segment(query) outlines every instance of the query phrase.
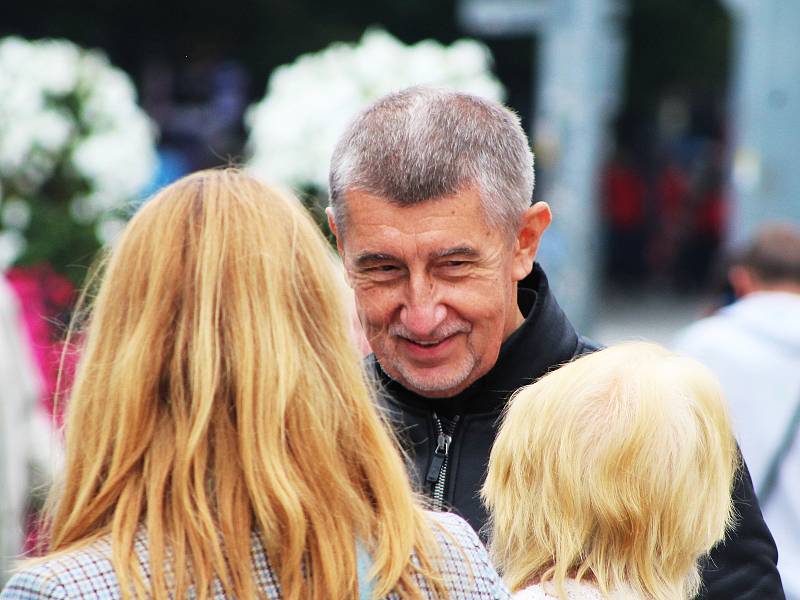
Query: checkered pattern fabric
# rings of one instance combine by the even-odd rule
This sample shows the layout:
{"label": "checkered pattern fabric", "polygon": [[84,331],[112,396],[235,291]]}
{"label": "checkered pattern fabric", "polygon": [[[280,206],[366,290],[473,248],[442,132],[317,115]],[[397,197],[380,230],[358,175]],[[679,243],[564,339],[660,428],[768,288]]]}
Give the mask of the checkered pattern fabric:
{"label": "checkered pattern fabric", "polygon": [[[89,546],[17,572],[0,594],[0,600],[70,599],[79,598],[102,600],[120,598],[120,588],[110,561],[111,547],[109,538],[104,538]],[[440,571],[447,582],[450,598],[456,600],[506,599],[511,597],[490,562],[485,549],[472,528],[456,515],[444,513],[429,513],[431,519],[442,526],[433,528],[441,549]],[[252,554],[256,578],[261,597],[269,599],[281,599],[281,592],[272,568],[257,535],[253,535]],[[135,542],[135,550],[145,575],[149,574],[146,538],[141,534]],[[221,586],[218,582],[215,586],[214,599],[227,598]],[[419,584],[426,598],[434,597],[421,578]],[[400,596],[392,593],[385,600],[400,600]]]}

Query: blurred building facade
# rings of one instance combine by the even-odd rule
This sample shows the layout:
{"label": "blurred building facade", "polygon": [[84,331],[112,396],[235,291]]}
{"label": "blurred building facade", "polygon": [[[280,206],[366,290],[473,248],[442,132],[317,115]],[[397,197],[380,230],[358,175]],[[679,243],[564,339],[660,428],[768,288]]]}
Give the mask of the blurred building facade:
{"label": "blurred building facade", "polygon": [[535,34],[539,42],[535,101],[534,128],[531,137],[537,152],[537,191],[534,197],[549,201],[555,213],[552,229],[544,240],[539,259],[546,267],[561,303],[574,322],[582,328],[592,320],[593,303],[589,301],[598,284],[599,233],[598,220],[597,182],[611,120],[618,109],[623,51],[623,36],[621,27],[622,5],[618,0],[463,0],[460,9],[461,21],[470,32],[492,36]]}
{"label": "blurred building facade", "polygon": [[800,3],[793,0],[724,0],[735,21],[736,41],[734,107],[734,148],[731,183],[735,201],[731,233],[734,241],[748,239],[759,226],[769,221],[791,221],[800,224],[800,170],[797,163],[800,152],[800,41],[797,33],[800,29]]}
{"label": "blurred building facade", "polygon": [[[627,133],[619,122],[622,96],[625,89],[625,49],[631,42],[624,17],[638,6],[626,0],[460,0],[459,17],[467,32],[486,37],[533,35],[537,41],[531,138],[537,154],[537,198],[551,203],[555,220],[543,243],[540,259],[548,270],[562,304],[580,328],[593,323],[604,255],[608,267],[605,276],[628,284],[662,268],[653,279],[678,285],[677,290],[708,288],[718,250],[745,237],[765,221],[800,221],[800,170],[792,164],[800,152],[800,57],[795,31],[800,31],[800,3],[789,0],[711,0],[701,16],[722,12],[730,22],[732,90],[726,99],[718,86],[694,92],[679,88],[658,101],[657,125],[638,128],[651,138],[645,147],[634,139],[643,132]],[[691,18],[693,5],[670,9]],[[665,24],[659,35],[680,35]],[[668,82],[675,73],[653,73]],[[688,132],[689,118],[701,122]]]}

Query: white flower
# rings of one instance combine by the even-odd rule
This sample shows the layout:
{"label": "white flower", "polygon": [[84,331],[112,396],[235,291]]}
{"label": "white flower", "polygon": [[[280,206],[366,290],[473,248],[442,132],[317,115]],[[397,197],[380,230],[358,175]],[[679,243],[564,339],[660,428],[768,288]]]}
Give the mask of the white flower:
{"label": "white flower", "polygon": [[75,131],[73,120],[61,110],[43,108],[27,115],[20,115],[6,123],[4,130],[0,132],[0,176],[17,179],[21,187],[20,191],[32,192],[49,179],[61,155]]}
{"label": "white flower", "polygon": [[109,203],[100,193],[94,192],[89,194],[76,196],[71,200],[69,209],[70,215],[75,222],[84,225],[90,224],[96,221],[103,212],[103,207]]}
{"label": "white flower", "polygon": [[99,240],[105,245],[113,245],[114,243],[122,232],[126,224],[124,220],[114,218],[111,218],[100,221],[96,227],[96,234]]}
{"label": "white flower", "polygon": [[55,96],[62,96],[71,93],[75,88],[77,81],[80,52],[79,48],[73,44],[64,40],[45,40],[40,43],[32,70],[28,75],[35,74],[39,81],[44,93]]}
{"label": "white flower", "polygon": [[0,175],[12,176],[22,168],[32,149],[34,142],[34,134],[31,130],[30,119],[15,121],[5,121],[0,139]]}
{"label": "white flower", "polygon": [[60,153],[67,144],[74,132],[75,126],[73,120],[64,111],[46,108],[32,116],[31,125],[31,131],[33,142],[33,146],[51,154]]}
{"label": "white flower", "polygon": [[24,236],[18,231],[13,230],[0,231],[0,271],[5,271],[20,255],[24,250],[26,243]]}
{"label": "white flower", "polygon": [[31,209],[28,203],[18,198],[7,198],[2,205],[2,222],[4,227],[19,230],[24,230],[29,224],[31,217]]}
{"label": "white flower", "polygon": [[370,102],[387,93],[416,84],[432,84],[472,93],[495,100],[501,100],[504,95],[503,87],[491,73],[491,56],[485,46],[470,40],[461,40],[448,47],[430,39],[411,46],[404,45],[383,30],[368,29],[358,44],[337,43],[317,53],[302,55],[294,63],[277,68],[270,77],[265,98],[249,108],[245,120],[249,130],[250,170],[274,182],[297,186],[327,187],[328,163],[337,139],[351,118]]}
{"label": "white flower", "polygon": [[94,188],[107,194],[113,194],[123,200],[129,200],[147,184],[151,177],[155,166],[156,158],[152,143],[152,134],[149,122],[142,119],[133,118],[124,126],[102,132],[82,140],[74,147],[71,157],[73,168],[93,183]]}
{"label": "white flower", "polygon": [[2,71],[11,75],[18,75],[24,72],[35,58],[35,50],[28,41],[21,38],[13,36],[0,40],[0,65],[2,65]]}
{"label": "white flower", "polygon": [[85,122],[90,123],[94,128],[99,130],[119,126],[121,121],[128,117],[132,113],[139,111],[135,103],[136,94],[132,83],[128,77],[122,72],[112,68],[105,57],[95,52],[91,52],[84,56],[80,66],[80,85],[85,89],[86,97],[81,107],[81,116]]}
{"label": "white flower", "polygon": [[[65,40],[28,41],[18,37],[0,38],[0,185],[6,193],[27,199],[40,198],[44,190],[56,189],[67,196],[51,199],[69,204],[71,218],[79,223],[93,225],[103,222],[126,207],[149,182],[156,168],[155,126],[137,104],[134,86],[127,74],[112,66],[102,52],[85,50]],[[3,227],[23,229],[21,206],[7,202],[3,212]],[[13,236],[5,238],[5,257],[10,256],[24,247]]]}

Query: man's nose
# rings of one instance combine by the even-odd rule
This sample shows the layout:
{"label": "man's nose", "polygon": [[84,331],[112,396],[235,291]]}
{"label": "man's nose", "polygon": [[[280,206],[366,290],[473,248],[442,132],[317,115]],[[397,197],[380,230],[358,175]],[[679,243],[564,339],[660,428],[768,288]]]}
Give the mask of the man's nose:
{"label": "man's nose", "polygon": [[447,310],[436,291],[436,285],[426,280],[411,280],[409,284],[407,298],[400,312],[400,321],[414,336],[421,337],[430,335],[444,322],[447,315]]}

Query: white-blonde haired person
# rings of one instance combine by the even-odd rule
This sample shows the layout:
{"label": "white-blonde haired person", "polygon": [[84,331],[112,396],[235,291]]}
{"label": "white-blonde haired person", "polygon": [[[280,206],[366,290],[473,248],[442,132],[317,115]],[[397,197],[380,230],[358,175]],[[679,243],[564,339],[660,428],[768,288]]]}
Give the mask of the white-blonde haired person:
{"label": "white-blonde haired person", "polygon": [[490,510],[492,527],[490,553],[510,588],[520,600],[559,598],[563,600],[603,598],[673,600],[693,598],[700,585],[698,562],[724,535],[733,518],[730,491],[739,460],[725,403],[716,379],[698,363],[646,342],[627,342],[584,356],[550,373],[515,394],[492,451],[483,496]]}
{"label": "white-blonde haired person", "polygon": [[65,482],[56,493],[48,522],[49,554],[18,571],[3,592],[2,598],[286,598],[290,599],[413,598],[503,598],[509,596],[472,529],[456,516],[425,513],[412,495],[400,453],[377,412],[355,348],[326,242],[298,202],[233,169],[189,175],[161,191],[130,221],[110,256],[90,313],[77,375],[67,408]]}

